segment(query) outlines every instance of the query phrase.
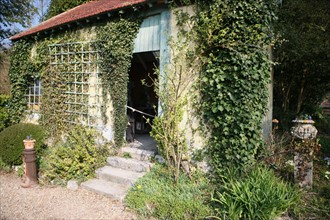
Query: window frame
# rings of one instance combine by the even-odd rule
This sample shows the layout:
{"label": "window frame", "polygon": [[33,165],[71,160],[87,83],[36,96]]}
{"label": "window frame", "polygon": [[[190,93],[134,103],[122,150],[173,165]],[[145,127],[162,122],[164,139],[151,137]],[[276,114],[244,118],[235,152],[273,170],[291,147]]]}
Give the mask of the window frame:
{"label": "window frame", "polygon": [[27,103],[26,104],[26,111],[34,113],[40,113],[42,105],[41,98],[42,100],[42,82],[40,78],[36,78],[32,80],[34,81],[28,84],[28,87],[26,92],[25,95]]}

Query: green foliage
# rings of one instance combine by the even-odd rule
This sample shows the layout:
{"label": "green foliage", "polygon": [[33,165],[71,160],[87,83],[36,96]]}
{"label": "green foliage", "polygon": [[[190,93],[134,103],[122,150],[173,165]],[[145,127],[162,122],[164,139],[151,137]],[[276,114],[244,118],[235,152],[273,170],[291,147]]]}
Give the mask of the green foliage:
{"label": "green foliage", "polygon": [[[64,76],[62,72],[68,72],[49,64],[49,50],[48,46],[51,44],[68,42],[81,41],[80,31],[72,30],[58,35],[27,42],[23,41],[16,42],[11,58],[10,76],[12,84],[12,93],[13,99],[9,106],[11,110],[12,121],[17,124],[21,118],[26,108],[26,103],[25,94],[28,82],[35,77],[41,77],[43,87],[41,117],[40,121],[51,135],[55,135],[67,131],[69,127],[65,120],[73,116],[62,110],[66,108],[65,102],[67,97],[65,93],[66,87]],[[113,118],[114,116],[115,140],[117,146],[121,146],[124,140],[123,136],[127,125],[126,108],[128,73],[131,62],[133,47],[133,42],[139,28],[140,20],[136,19],[133,21],[129,19],[120,18],[107,23],[101,24],[97,28],[96,42],[93,46],[100,52],[101,56],[99,61],[101,66],[102,72],[101,76],[105,87],[103,96],[106,101],[110,89],[110,95],[114,109]],[[110,106],[103,105],[103,115]],[[70,68],[69,64],[62,68]]]}
{"label": "green foliage", "polygon": [[207,145],[207,153],[212,167],[217,169],[227,167],[231,165],[242,168],[254,163],[259,151],[263,146],[261,131],[262,119],[267,109],[268,90],[267,85],[270,81],[270,75],[271,63],[268,48],[273,40],[272,25],[275,19],[275,1],[247,1],[233,0],[229,1],[215,0],[201,5],[201,10],[198,14],[196,29],[200,53],[202,54],[202,65],[198,87],[201,99],[195,102],[204,123],[205,136],[209,137]]}
{"label": "green foliage", "polygon": [[128,152],[124,152],[123,157],[126,158],[132,158],[131,154]]}
{"label": "green foliage", "polygon": [[[127,96],[128,72],[131,65],[132,54],[134,47],[134,40],[138,32],[140,24],[140,19],[132,19],[120,18],[112,21],[108,22],[102,26],[100,26],[96,29],[97,35],[97,41],[94,46],[100,53],[102,58],[100,62],[102,73],[101,77],[104,85],[103,94],[106,104],[107,96],[107,92],[109,89],[112,103],[114,110],[113,114],[114,122],[113,126],[114,128],[114,140],[117,147],[121,147],[124,140],[124,132],[127,126],[126,106],[127,102]],[[103,110],[104,114],[106,109]]]}
{"label": "green foliage", "polygon": [[11,166],[3,162],[1,158],[0,159],[0,173],[3,172],[8,173],[12,171]]}
{"label": "green foliage", "polygon": [[330,16],[330,2],[327,0],[318,0],[314,1],[304,0],[285,0],[280,8],[278,15],[279,19],[276,28],[280,40],[275,47],[274,53],[275,61],[279,64],[275,66],[274,79],[274,105],[278,107],[277,115],[284,115],[292,113],[297,114],[303,112],[311,114],[315,112],[307,112],[311,106],[318,106],[324,97],[330,90],[330,57],[329,53],[330,47],[330,28],[329,24]]}
{"label": "green foliage", "polygon": [[10,112],[10,119],[11,123],[19,123],[23,115],[26,108],[27,101],[25,95],[28,84],[36,73],[37,72],[35,67],[31,60],[31,56],[32,42],[29,42],[22,40],[15,44],[12,50],[10,57],[10,64],[9,75],[11,83],[11,92],[12,98],[8,105]]}
{"label": "green foliage", "polygon": [[49,50],[48,46],[51,44],[67,42],[68,40],[72,41],[77,39],[77,33],[74,31],[68,32],[53,38],[44,39],[36,44],[36,52],[37,56],[34,57],[34,63],[38,68],[42,81],[42,105],[40,122],[47,130],[50,135],[55,136],[69,130],[71,126],[64,121],[69,118],[69,114],[63,110],[67,108],[65,102],[67,101],[66,86],[65,82],[66,82],[65,76],[62,74],[61,69],[53,65],[49,65]]}
{"label": "green foliage", "polygon": [[40,168],[41,172],[40,182],[44,184],[52,183],[57,184],[65,184],[69,180],[74,179],[82,181],[92,177],[95,175],[95,170],[105,164],[108,153],[108,148],[105,146],[98,146],[97,141],[98,136],[96,132],[81,126],[78,126],[69,131],[65,138],[66,139],[65,144],[61,142],[54,146],[49,148],[41,160],[41,164]]}
{"label": "green foliage", "polygon": [[90,0],[51,0],[44,20],[50,19],[50,18],[55,16],[75,7],[84,3],[87,2],[92,1]]}
{"label": "green foliage", "polygon": [[167,169],[158,164],[154,166],[152,170],[143,177],[138,180],[129,192],[125,199],[125,202],[128,207],[138,212],[142,218],[151,217],[159,219],[202,219],[211,214],[211,208],[205,203],[209,190],[209,184],[206,178],[201,176],[195,176],[193,182],[186,175],[180,175],[178,184],[174,184],[170,174]]}
{"label": "green foliage", "polygon": [[1,10],[0,19],[1,26],[0,29],[0,50],[2,50],[3,43],[2,41],[7,38],[14,34],[18,30],[13,29],[14,24],[17,23],[21,25],[23,26],[21,27],[27,28],[31,23],[34,13],[36,10],[34,6],[33,5],[33,1],[31,0],[14,0],[16,1],[8,0],[0,0],[0,12]]}
{"label": "green foliage", "polygon": [[265,219],[263,220],[273,219],[279,216],[285,212],[290,208],[294,208],[294,207],[300,199],[300,193],[297,188],[293,187],[276,177],[273,171],[261,166],[251,170],[243,176],[238,174],[237,171],[229,169],[226,176],[223,177],[222,181],[217,184],[219,188],[218,187],[214,200],[216,207],[216,216],[223,219],[237,220],[240,219]]}
{"label": "green foliage", "polygon": [[3,130],[0,134],[0,157],[2,161],[6,164],[11,165],[18,165],[22,164],[22,155],[24,148],[23,140],[25,140],[27,136],[30,136],[31,138],[36,140],[35,148],[37,155],[40,155],[45,147],[44,141],[45,139],[45,134],[44,130],[41,126],[33,124],[25,123],[19,123],[21,124],[16,124],[9,127]]}
{"label": "green foliage", "polygon": [[8,107],[8,103],[10,99],[10,96],[6,95],[0,95],[0,132],[9,125],[10,121],[9,111]]}
{"label": "green foliage", "polygon": [[12,98],[9,104],[10,114],[11,116],[10,121],[13,123],[18,123],[22,118],[26,109],[26,101],[25,94],[29,83],[33,81],[34,78],[42,78],[42,85],[43,87],[41,117],[40,124],[44,126],[48,133],[53,135],[65,131],[68,127],[62,120],[68,116],[63,113],[65,103],[64,101],[65,95],[63,91],[63,76],[53,69],[50,69],[48,57],[49,53],[48,44],[57,43],[70,38],[74,40],[74,32],[69,32],[59,36],[56,38],[43,39],[38,42],[21,40],[15,43],[10,59],[11,59],[11,64],[9,72],[9,76],[11,81],[11,90]]}

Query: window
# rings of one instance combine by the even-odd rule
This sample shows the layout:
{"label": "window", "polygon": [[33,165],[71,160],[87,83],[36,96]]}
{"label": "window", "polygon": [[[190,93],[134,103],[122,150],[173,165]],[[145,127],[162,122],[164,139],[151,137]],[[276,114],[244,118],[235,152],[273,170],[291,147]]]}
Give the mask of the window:
{"label": "window", "polygon": [[41,83],[40,79],[35,79],[34,82],[29,85],[28,88],[26,95],[27,101],[27,110],[33,112],[40,112],[41,104],[42,91],[41,90]]}

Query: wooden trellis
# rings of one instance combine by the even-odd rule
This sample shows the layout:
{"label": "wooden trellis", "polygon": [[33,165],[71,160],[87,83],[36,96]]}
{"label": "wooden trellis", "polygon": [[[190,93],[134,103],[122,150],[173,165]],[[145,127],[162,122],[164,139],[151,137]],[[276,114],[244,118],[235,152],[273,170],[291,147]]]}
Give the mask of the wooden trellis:
{"label": "wooden trellis", "polygon": [[63,82],[66,86],[66,92],[65,90],[66,100],[65,102],[66,106],[65,112],[69,113],[70,116],[65,121],[71,124],[83,124],[92,127],[97,127],[103,125],[101,109],[102,101],[102,86],[101,81],[99,78],[99,68],[98,63],[99,57],[99,53],[93,49],[92,42],[74,42],[70,43],[56,44],[49,45],[50,59],[50,63],[61,75]]}

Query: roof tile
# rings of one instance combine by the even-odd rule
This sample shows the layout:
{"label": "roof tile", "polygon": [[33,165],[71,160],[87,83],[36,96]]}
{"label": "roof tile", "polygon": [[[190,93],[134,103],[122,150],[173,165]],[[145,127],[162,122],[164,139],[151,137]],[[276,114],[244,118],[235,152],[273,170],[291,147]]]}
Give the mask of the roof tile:
{"label": "roof tile", "polygon": [[17,40],[26,36],[32,35],[42,31],[48,30],[66,24],[79,20],[91,17],[108,12],[119,9],[138,4],[143,3],[149,0],[94,0],[96,1],[91,1],[78,6],[51,18],[43,22],[36,26],[15,35],[10,38],[12,40]]}

